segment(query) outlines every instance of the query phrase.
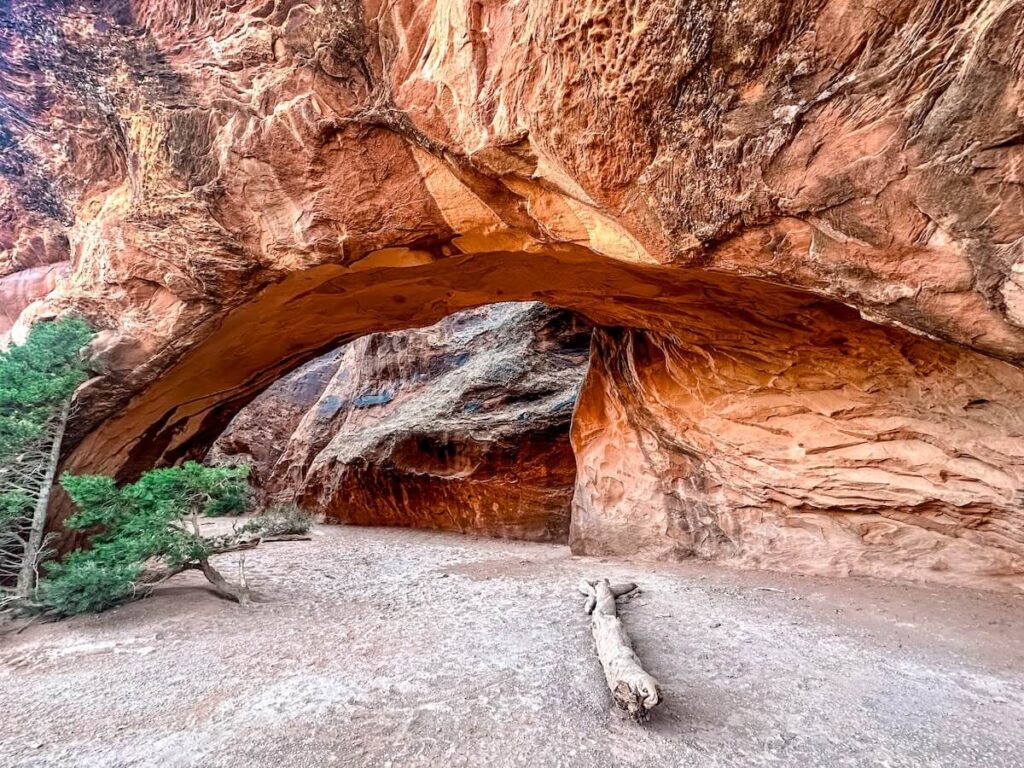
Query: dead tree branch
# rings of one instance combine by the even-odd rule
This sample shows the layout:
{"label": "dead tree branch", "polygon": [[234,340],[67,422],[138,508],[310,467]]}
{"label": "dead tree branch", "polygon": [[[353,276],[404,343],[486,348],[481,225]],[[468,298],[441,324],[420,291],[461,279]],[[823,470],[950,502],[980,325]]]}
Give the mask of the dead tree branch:
{"label": "dead tree branch", "polygon": [[635,721],[640,722],[647,720],[650,712],[661,700],[661,693],[656,680],[644,670],[632,646],[631,640],[617,615],[616,598],[632,592],[638,587],[633,583],[611,585],[607,579],[581,582],[579,589],[587,598],[584,609],[592,616],[592,630],[598,656],[615,703]]}

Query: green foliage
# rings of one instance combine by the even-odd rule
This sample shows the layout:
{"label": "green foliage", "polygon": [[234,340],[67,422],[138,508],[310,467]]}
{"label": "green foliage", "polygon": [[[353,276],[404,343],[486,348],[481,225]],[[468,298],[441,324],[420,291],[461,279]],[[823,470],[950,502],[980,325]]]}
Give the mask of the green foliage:
{"label": "green foliage", "polygon": [[20,488],[0,493],[0,528],[19,523],[23,515],[24,509],[32,507],[35,499],[28,493]]}
{"label": "green foliage", "polygon": [[240,528],[240,532],[261,536],[302,535],[308,533],[314,521],[314,516],[294,504],[277,504],[271,506],[262,514],[252,519]]}
{"label": "green foliage", "polygon": [[0,354],[0,460],[17,454],[29,443],[42,437],[47,424],[86,377],[86,365],[80,350],[91,338],[92,332],[83,319],[69,316],[56,322],[39,323],[33,326],[25,343],[18,346],[12,346]]}
{"label": "green foliage", "polygon": [[30,590],[33,583],[22,573],[25,563],[34,566],[48,556],[37,520],[33,532],[33,512],[38,501],[45,502],[50,490],[54,458],[51,448],[61,439],[67,413],[65,409],[75,389],[87,377],[87,364],[80,351],[93,334],[82,318],[69,317],[58,321],[39,323],[33,326],[25,343],[0,352],[0,583],[9,584],[21,573],[17,580],[19,592]]}
{"label": "green foliage", "polygon": [[143,569],[140,565],[131,563],[102,563],[84,558],[69,564],[54,564],[51,568],[55,571],[52,577],[42,582],[41,587],[42,596],[46,605],[65,615],[102,611],[130,598],[136,590],[136,582]]}
{"label": "green foliage", "polygon": [[203,513],[208,516],[236,516],[244,514],[249,508],[251,501],[251,490],[247,484],[239,483],[225,488],[223,492],[206,506]]}
{"label": "green foliage", "polygon": [[208,557],[213,551],[210,540],[198,534],[191,525],[201,515],[230,504],[230,500],[245,497],[247,467],[206,467],[195,462],[186,462],[183,466],[149,471],[134,483],[118,487],[110,477],[63,475],[61,482],[79,510],[65,522],[68,528],[80,530],[100,529],[91,540],[89,549],[73,551],[63,561],[49,565],[40,589],[46,602],[57,611],[67,614],[100,610],[120,602],[133,594],[148,561],[156,561],[173,570]]}

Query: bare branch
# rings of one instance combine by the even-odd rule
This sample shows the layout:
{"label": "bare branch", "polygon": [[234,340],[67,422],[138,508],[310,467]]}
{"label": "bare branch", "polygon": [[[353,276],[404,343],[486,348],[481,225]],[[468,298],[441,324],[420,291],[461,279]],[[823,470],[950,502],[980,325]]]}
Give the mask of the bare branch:
{"label": "bare branch", "polygon": [[610,584],[607,579],[592,581],[583,581],[578,588],[587,596],[585,609],[591,616],[592,630],[599,659],[605,673],[606,681],[617,706],[638,722],[648,719],[650,710],[661,701],[661,693],[656,680],[644,670],[634,650],[630,639],[617,615],[615,598],[632,592],[637,588],[635,584]]}

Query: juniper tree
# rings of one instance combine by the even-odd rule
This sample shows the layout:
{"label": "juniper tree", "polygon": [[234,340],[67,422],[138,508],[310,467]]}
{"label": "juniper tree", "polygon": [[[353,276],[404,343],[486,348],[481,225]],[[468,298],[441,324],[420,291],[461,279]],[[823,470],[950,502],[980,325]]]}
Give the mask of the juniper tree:
{"label": "juniper tree", "polygon": [[221,595],[244,604],[250,598],[241,573],[239,585],[231,585],[208,561],[213,554],[250,549],[261,540],[244,529],[237,534],[215,537],[203,536],[199,524],[200,515],[233,512],[245,499],[247,467],[207,467],[192,461],[178,467],[156,469],[145,473],[134,483],[118,486],[112,478],[98,475],[62,476],[61,483],[79,510],[64,523],[70,529],[99,531],[91,537],[89,548],[74,551],[59,562],[50,562],[40,588],[42,602],[60,613],[71,614],[102,610],[128,599],[145,596],[153,587],[185,569],[199,569]]}
{"label": "juniper tree", "polygon": [[0,354],[0,586],[16,582],[16,594],[20,599],[29,596],[34,588],[40,561],[45,553],[44,531],[48,504],[75,390],[87,377],[87,369],[81,351],[93,334],[83,319],[68,317],[57,321],[38,323],[31,330],[25,344],[11,346]]}

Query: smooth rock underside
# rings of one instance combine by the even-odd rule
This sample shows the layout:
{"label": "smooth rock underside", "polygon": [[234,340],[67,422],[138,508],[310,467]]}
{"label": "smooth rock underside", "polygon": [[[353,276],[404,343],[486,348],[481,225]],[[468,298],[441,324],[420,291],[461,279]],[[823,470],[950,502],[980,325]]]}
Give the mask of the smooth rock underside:
{"label": "smooth rock underside", "polygon": [[17,339],[34,320],[73,309],[103,329],[93,346],[104,372],[82,394],[66,468],[130,476],[152,465],[203,455],[239,409],[280,376],[357,335],[429,325],[454,312],[496,302],[536,300],[573,310],[599,329],[571,431],[577,469],[570,538],[575,551],[669,558],[689,556],[802,572],[891,576],[991,587],[1024,588],[1024,373],[1024,6],[1014,0],[735,2],[720,0],[429,0],[305,2],[290,0],[112,0],[91,4],[9,0],[0,23],[0,293]]}

